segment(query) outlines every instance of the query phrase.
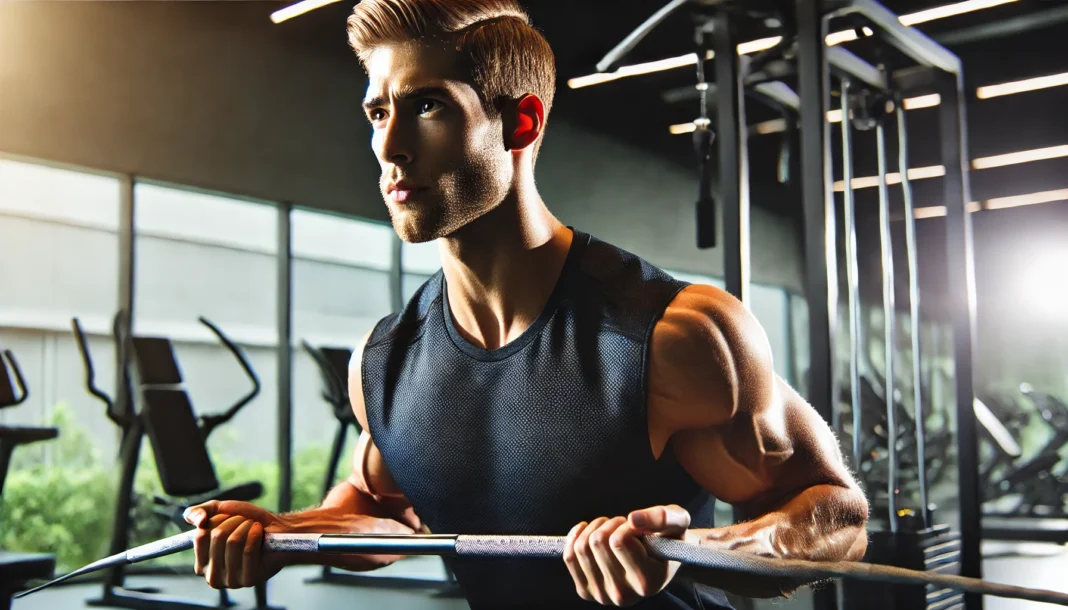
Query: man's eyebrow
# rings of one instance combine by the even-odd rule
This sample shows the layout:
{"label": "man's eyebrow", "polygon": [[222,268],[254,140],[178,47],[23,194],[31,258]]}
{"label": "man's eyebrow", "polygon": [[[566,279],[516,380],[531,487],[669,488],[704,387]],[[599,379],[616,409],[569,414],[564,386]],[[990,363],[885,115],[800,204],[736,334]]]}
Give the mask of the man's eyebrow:
{"label": "man's eyebrow", "polygon": [[[423,86],[425,87],[408,88],[400,90],[396,97],[399,99],[409,99],[430,96],[446,97],[453,100],[453,96],[446,87],[438,86]],[[373,108],[386,105],[388,102],[386,96],[375,96],[366,100],[362,104],[364,110],[369,110]]]}

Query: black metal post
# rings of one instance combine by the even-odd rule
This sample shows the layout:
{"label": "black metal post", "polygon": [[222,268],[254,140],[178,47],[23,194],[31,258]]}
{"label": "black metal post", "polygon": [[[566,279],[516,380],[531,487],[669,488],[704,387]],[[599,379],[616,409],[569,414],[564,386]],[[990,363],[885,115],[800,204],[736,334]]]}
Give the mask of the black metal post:
{"label": "black metal post", "polygon": [[291,219],[292,205],[288,203],[280,203],[278,213],[277,246],[276,260],[277,264],[277,311],[278,403],[277,458],[279,462],[279,485],[278,508],[279,512],[291,511],[292,491],[292,396],[291,385],[292,363],[292,322],[291,309],[292,279],[292,252]]}
{"label": "black metal post", "polygon": [[719,196],[723,211],[724,259],[724,271],[726,290],[748,306],[750,270],[749,188],[748,179],[747,146],[748,131],[745,120],[744,73],[740,65],[742,61],[737,52],[738,38],[735,26],[726,11],[720,11],[713,19],[717,108],[717,127],[716,138],[718,147],[719,179]]}
{"label": "black metal post", "polygon": [[[977,435],[974,407],[973,379],[976,332],[975,322],[976,300],[971,219],[967,207],[970,201],[968,170],[965,102],[963,77],[959,74],[942,74],[940,85],[940,133],[942,160],[946,173],[943,181],[946,210],[946,243],[955,368],[958,466],[961,544],[961,576],[980,578],[982,573],[980,545],[982,536]],[[966,610],[977,610],[983,607],[982,596],[969,594],[964,597]]]}
{"label": "black metal post", "polygon": [[[826,60],[825,36],[826,29],[821,0],[795,0],[798,35],[798,75],[801,103],[801,163],[805,253],[806,296],[809,303],[810,359],[808,400],[829,424],[836,399],[835,364],[833,350],[836,325],[837,290],[836,235],[829,143],[830,127],[826,115],[829,104],[830,77]],[[813,607],[820,610],[837,609],[837,588],[824,587],[814,592]]]}

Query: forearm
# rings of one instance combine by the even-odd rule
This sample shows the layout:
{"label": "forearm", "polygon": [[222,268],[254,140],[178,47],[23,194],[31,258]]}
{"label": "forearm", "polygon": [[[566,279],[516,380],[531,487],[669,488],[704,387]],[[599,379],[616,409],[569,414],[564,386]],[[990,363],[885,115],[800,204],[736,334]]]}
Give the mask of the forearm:
{"label": "forearm", "polygon": [[[748,521],[720,528],[690,530],[686,536],[699,544],[774,557],[821,561],[860,561],[865,554],[867,542],[865,527],[868,515],[867,501],[857,488],[831,485],[819,485],[808,488],[777,508]],[[686,576],[696,581],[750,597],[778,597],[806,583],[769,580],[765,578],[739,578],[739,574],[685,569]]]}
{"label": "forearm", "polygon": [[[339,484],[332,489],[319,507],[281,515],[288,533],[387,533],[382,526],[382,519],[393,520],[404,523],[403,516],[393,514],[388,506],[384,506],[372,497],[363,493],[346,481]],[[402,558],[402,556],[384,555],[345,555],[325,553],[290,553],[285,556],[285,565],[326,565],[353,571],[365,571],[380,568]]]}

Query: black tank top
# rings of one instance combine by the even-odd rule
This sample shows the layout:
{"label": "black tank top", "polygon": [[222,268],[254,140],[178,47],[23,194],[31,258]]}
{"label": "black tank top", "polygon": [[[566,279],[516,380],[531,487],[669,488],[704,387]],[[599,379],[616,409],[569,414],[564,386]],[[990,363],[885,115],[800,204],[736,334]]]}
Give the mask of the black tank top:
{"label": "black tank top", "polygon": [[[363,353],[362,379],[369,431],[391,474],[419,516],[434,533],[457,534],[566,535],[575,524],[601,517],[626,516],[631,510],[674,503],[690,510],[693,527],[711,527],[714,501],[678,464],[670,445],[657,460],[651,451],[646,412],[649,345],[653,328],[671,299],[686,285],[639,258],[577,230],[558,281],[540,317],[515,340],[493,351],[473,346],[458,333],[451,315],[442,271],[428,280],[401,311],[379,321]],[[452,558],[448,560],[472,607],[589,608],[600,606],[580,600],[562,559],[497,560]],[[662,592],[634,607],[645,609],[731,608],[722,592],[678,579]]]}

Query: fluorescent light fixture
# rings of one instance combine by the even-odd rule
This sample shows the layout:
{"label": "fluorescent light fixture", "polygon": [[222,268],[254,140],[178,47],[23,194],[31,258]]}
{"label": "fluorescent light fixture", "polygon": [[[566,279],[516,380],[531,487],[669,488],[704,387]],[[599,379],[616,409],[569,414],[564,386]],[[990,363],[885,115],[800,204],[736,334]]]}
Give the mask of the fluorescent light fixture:
{"label": "fluorescent light fixture", "polygon": [[743,55],[755,53],[772,48],[779,44],[782,40],[781,36],[770,37],[741,43],[737,46],[738,55]]}
{"label": "fluorescent light fixture", "polygon": [[697,126],[692,122],[687,123],[671,125],[669,128],[670,134],[676,135],[695,132]]}
{"label": "fluorescent light fixture", "polygon": [[842,121],[842,109],[834,109],[827,112],[827,121],[833,123],[837,123]]}
{"label": "fluorescent light fixture", "polygon": [[991,199],[984,202],[984,207],[989,210],[1000,209],[1066,200],[1068,200],[1068,189],[1060,189],[1013,196]]}
{"label": "fluorescent light fixture", "polygon": [[931,21],[1006,4],[1017,1],[1018,0],[967,0],[967,1],[946,5],[901,16],[899,20],[903,25],[912,26]]}
{"label": "fluorescent light fixture", "polygon": [[1068,156],[1068,144],[1046,148],[1029,150],[982,158],[975,159],[972,164],[973,169],[985,169],[1041,160],[1059,158]]}
{"label": "fluorescent light fixture", "polygon": [[[931,206],[915,208],[913,215],[915,219],[922,219],[946,216],[947,212],[946,206]],[[982,210],[984,206],[979,202],[969,202],[966,209],[970,213],[974,213]]]}
{"label": "fluorescent light fixture", "polygon": [[912,98],[907,98],[903,100],[903,106],[905,110],[911,110],[938,106],[940,103],[940,94],[931,94]]}
{"label": "fluorescent light fixture", "polygon": [[[943,165],[912,168],[908,169],[908,179],[914,180],[945,176],[945,169]],[[869,176],[867,177],[857,177],[852,180],[853,189],[872,188],[878,186],[878,176]],[[886,175],[886,181],[888,185],[900,184],[902,178],[898,172],[891,172]],[[840,192],[844,191],[844,181],[839,180],[834,182],[833,188],[835,192]]]}
{"label": "fluorescent light fixture", "polygon": [[[611,81],[623,77],[676,68],[696,63],[696,53],[632,66],[623,66],[613,73],[600,73],[577,77],[568,80],[568,86],[573,89]],[[906,15],[898,17],[903,25],[913,25],[1013,2],[1019,0],[969,0]],[[738,44],[738,54],[749,54],[772,48],[782,40],[782,36],[775,36]],[[851,29],[829,34],[825,39],[827,45],[831,46],[859,39],[856,31]],[[660,67],[632,72],[628,69],[640,66],[645,66],[664,62]],[[871,36],[875,33],[867,26],[861,29],[865,36]],[[325,4],[325,0],[305,0],[305,2],[318,2]],[[708,59],[712,58],[713,53],[709,52]],[[684,58],[692,59],[676,63]],[[611,74],[611,78],[602,78]]]}
{"label": "fluorescent light fixture", "polygon": [[1068,72],[1006,83],[979,87],[976,92],[978,99],[984,99],[1059,86],[1068,85]]}
{"label": "fluorescent light fixture", "polygon": [[[597,73],[573,78],[568,80],[568,87],[575,89],[615,80],[625,77],[677,68],[697,64],[697,53],[691,53],[686,55],[637,64],[622,66],[613,72],[605,73]],[[706,61],[714,58],[714,52],[708,51],[706,55]]]}
{"label": "fluorescent light fixture", "polygon": [[276,24],[322,7],[340,1],[338,0],[304,0],[273,12],[270,17],[272,21]]}
{"label": "fluorescent light fixture", "polygon": [[765,134],[779,133],[784,132],[786,128],[786,119],[774,119],[758,123],[752,127],[757,134],[767,135]]}

